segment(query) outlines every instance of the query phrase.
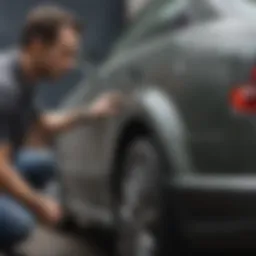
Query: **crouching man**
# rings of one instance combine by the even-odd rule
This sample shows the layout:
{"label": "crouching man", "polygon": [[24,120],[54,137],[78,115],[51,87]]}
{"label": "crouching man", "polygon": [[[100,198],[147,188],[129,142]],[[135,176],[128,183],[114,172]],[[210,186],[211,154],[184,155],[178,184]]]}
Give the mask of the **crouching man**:
{"label": "crouching man", "polygon": [[89,107],[85,107],[64,113],[41,113],[34,105],[34,91],[37,83],[43,79],[56,79],[74,67],[76,57],[79,47],[81,28],[76,18],[69,12],[61,8],[48,6],[36,8],[29,14],[22,32],[19,48],[14,51],[6,52],[0,55],[0,187],[2,191],[0,195],[0,250],[9,255],[15,255],[14,248],[27,237],[35,226],[36,219],[49,226],[55,226],[62,219],[62,210],[58,202],[44,195],[40,192],[54,175],[54,158],[49,152],[42,150],[30,150],[18,152],[32,128],[44,138],[51,137],[80,123],[86,121],[90,122],[98,118],[105,117],[116,114],[119,107],[120,100],[118,96],[114,94],[103,95],[93,104]]}

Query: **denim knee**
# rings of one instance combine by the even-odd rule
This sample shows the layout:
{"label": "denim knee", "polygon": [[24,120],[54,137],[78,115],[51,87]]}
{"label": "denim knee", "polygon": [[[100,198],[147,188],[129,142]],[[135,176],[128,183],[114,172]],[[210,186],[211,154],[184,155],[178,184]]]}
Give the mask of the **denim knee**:
{"label": "denim knee", "polygon": [[21,206],[16,202],[12,199],[8,197],[2,196],[0,199],[0,250],[5,250],[17,245],[27,239],[33,230],[35,226],[35,220],[32,214]]}
{"label": "denim knee", "polygon": [[47,183],[53,179],[54,179],[56,172],[56,163],[54,155],[52,151],[44,150],[39,150],[25,149],[21,151],[20,151],[18,155],[17,154],[16,164],[19,170],[25,178],[27,178],[30,183],[34,186],[38,188],[42,188],[47,185]]}

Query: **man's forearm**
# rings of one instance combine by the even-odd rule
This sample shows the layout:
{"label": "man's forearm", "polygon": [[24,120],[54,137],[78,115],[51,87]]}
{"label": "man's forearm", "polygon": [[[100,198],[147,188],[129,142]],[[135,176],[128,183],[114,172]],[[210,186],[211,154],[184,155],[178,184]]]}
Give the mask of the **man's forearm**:
{"label": "man's forearm", "polygon": [[1,163],[0,168],[0,188],[12,196],[21,203],[30,208],[35,208],[38,202],[38,198],[37,194],[26,182],[15,170],[12,166],[7,163]]}
{"label": "man's forearm", "polygon": [[100,118],[110,117],[119,113],[120,107],[120,103],[122,99],[119,94],[115,93],[110,93],[108,94],[104,94],[97,100],[93,102],[91,106],[86,108],[84,106],[79,109],[68,111],[70,112],[62,113],[45,114],[42,119],[41,123],[45,130],[51,133],[56,133],[64,131],[76,125],[81,122],[91,121]]}
{"label": "man's forearm", "polygon": [[43,120],[42,118],[43,125],[46,131],[52,133],[50,134],[55,134],[69,129],[79,124],[80,123],[88,121],[92,121],[95,117],[89,110],[87,112],[84,108],[82,109],[77,109],[69,111],[62,113],[56,113],[58,112],[52,113],[47,113],[43,115]]}

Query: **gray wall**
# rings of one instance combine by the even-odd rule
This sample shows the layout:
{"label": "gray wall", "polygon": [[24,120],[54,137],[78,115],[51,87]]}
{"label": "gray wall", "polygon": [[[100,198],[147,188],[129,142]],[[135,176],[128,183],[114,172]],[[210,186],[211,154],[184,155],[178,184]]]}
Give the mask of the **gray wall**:
{"label": "gray wall", "polygon": [[107,53],[112,44],[122,32],[124,24],[124,13],[122,0],[56,0],[52,1],[38,0],[0,0],[0,46],[1,48],[17,42],[20,30],[27,12],[33,7],[40,4],[55,3],[68,7],[77,13],[81,18],[86,26],[86,30],[84,32],[84,39],[85,51],[90,58],[95,61],[100,61]]}

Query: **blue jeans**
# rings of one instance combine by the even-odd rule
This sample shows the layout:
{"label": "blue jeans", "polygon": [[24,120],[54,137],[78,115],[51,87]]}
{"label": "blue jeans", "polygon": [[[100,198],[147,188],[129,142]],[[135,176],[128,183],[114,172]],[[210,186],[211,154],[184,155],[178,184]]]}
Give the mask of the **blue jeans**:
{"label": "blue jeans", "polygon": [[[12,198],[6,195],[0,195],[0,250],[7,250],[17,245],[21,242],[25,240],[33,230],[35,226],[36,222],[34,217],[32,213],[27,209],[26,209]],[[52,152],[46,150],[24,149],[17,154],[16,165],[21,174],[34,188],[39,189],[44,189],[50,180],[54,179],[55,173],[55,160]]]}

